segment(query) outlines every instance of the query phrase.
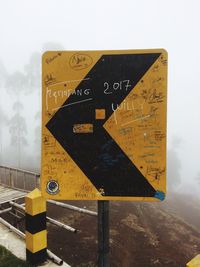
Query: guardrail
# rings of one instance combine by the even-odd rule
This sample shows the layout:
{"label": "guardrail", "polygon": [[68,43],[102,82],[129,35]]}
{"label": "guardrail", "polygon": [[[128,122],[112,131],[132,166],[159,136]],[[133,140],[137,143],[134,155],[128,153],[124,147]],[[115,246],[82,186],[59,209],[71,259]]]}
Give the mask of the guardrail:
{"label": "guardrail", "polygon": [[27,192],[34,190],[36,188],[40,188],[40,174],[24,170],[11,167],[7,167],[3,166],[0,165],[0,184],[15,189],[19,189],[24,191]]}
{"label": "guardrail", "polygon": [[[36,188],[40,188],[40,174],[24,170],[11,167],[3,166],[0,165],[0,184],[3,186],[22,191],[28,192],[32,191]],[[24,218],[25,208],[25,204],[18,204],[17,202],[9,201],[5,202],[11,206],[0,211],[0,216],[6,213],[9,213],[16,217],[20,220]],[[53,205],[72,210],[81,213],[97,217],[98,213],[95,211],[88,210],[65,203],[58,201],[51,200],[47,200],[47,202]],[[79,232],[78,230],[54,219],[46,216],[46,222],[53,224],[59,227],[75,233]],[[24,238],[25,234],[19,231],[18,229],[7,222],[2,218],[0,218],[0,222],[2,223],[12,230]],[[52,254],[51,258],[59,264],[62,260],[53,254]],[[99,234],[98,239],[103,231],[99,226]],[[98,217],[100,222],[103,214],[99,214],[102,216]],[[48,256],[50,257],[49,251],[47,251]],[[14,208],[15,213],[11,213]],[[20,212],[20,217],[16,213]],[[103,245],[103,241],[98,243]],[[98,266],[103,266],[102,264]],[[101,245],[100,248],[102,250]]]}

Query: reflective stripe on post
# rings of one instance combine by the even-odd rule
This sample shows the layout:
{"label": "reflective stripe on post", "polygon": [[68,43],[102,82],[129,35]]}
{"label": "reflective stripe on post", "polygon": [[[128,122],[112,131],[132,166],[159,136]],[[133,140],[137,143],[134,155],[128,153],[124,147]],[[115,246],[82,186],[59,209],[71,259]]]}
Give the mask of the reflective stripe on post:
{"label": "reflective stripe on post", "polygon": [[25,197],[25,201],[26,223],[26,257],[27,261],[34,265],[37,264],[41,263],[45,261],[47,257],[47,241],[46,218],[46,201],[42,196],[40,191],[36,188],[30,193]]}

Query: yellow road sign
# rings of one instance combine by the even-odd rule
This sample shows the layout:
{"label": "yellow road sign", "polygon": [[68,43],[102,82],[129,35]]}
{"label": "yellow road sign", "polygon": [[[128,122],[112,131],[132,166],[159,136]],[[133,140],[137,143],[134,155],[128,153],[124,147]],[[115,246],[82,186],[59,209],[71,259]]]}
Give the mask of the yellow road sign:
{"label": "yellow road sign", "polygon": [[197,256],[193,258],[190,262],[187,263],[186,267],[200,267],[200,254],[197,255]]}
{"label": "yellow road sign", "polygon": [[163,200],[166,192],[166,116],[167,94],[167,52],[162,49],[145,50],[99,51],[49,51],[43,54],[42,65],[43,69],[42,78],[42,155],[42,173],[41,178],[42,192],[46,198],[56,199],[77,200],[83,199],[90,200],[141,200],[150,201]]}

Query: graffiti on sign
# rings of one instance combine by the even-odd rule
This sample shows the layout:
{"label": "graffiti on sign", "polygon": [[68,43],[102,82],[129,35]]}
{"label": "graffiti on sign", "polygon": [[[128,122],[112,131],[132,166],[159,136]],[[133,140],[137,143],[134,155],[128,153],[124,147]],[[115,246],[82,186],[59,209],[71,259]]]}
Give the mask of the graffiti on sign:
{"label": "graffiti on sign", "polygon": [[151,201],[164,199],[166,191],[166,132],[167,68],[167,52],[161,48],[156,50],[88,51],[48,51],[43,56],[43,80],[42,143],[42,191],[45,197],[55,199],[120,200],[140,200]]}

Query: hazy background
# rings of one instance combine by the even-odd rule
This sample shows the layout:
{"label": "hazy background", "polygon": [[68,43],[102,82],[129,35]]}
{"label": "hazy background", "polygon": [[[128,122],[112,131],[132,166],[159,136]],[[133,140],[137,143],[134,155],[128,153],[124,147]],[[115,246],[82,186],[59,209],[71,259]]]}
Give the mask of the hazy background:
{"label": "hazy background", "polygon": [[200,144],[199,140],[200,132],[200,70],[199,66],[200,58],[200,18],[199,14],[200,4],[198,0],[180,1],[142,0],[138,1],[128,0],[119,1],[115,0],[103,0],[99,1],[91,0],[64,1],[38,0],[31,1],[17,0],[1,1],[0,8],[0,164],[40,171],[41,83],[41,55],[45,50],[54,49],[68,50],[115,49],[165,48],[169,54],[168,101],[168,185],[170,189],[191,193],[198,192],[200,185]]}

